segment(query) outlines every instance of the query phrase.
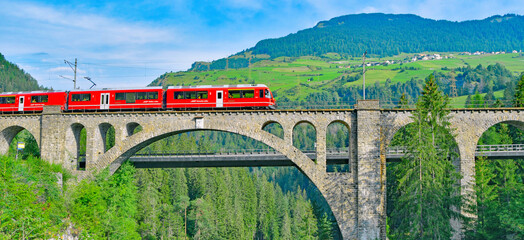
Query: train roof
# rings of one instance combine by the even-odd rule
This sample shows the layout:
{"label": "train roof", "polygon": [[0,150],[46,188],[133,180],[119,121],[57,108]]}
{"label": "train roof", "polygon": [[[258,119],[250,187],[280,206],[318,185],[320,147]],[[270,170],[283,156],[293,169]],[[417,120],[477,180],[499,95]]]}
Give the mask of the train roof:
{"label": "train roof", "polygon": [[187,86],[169,86],[168,89],[193,89],[212,88],[240,88],[259,87],[268,87],[264,84],[239,84],[237,85],[207,85]]}
{"label": "train roof", "polygon": [[158,89],[162,89],[162,86],[152,86],[148,87],[144,87],[126,88],[104,88],[88,89],[80,90],[82,89],[72,90],[68,92],[77,92],[94,91],[103,91],[120,90],[145,90]]}
{"label": "train roof", "polygon": [[4,92],[0,93],[0,95],[5,95],[22,94],[31,94],[48,93],[65,93],[65,91],[61,91],[49,90],[47,91],[41,90],[39,91],[30,91],[12,92]]}

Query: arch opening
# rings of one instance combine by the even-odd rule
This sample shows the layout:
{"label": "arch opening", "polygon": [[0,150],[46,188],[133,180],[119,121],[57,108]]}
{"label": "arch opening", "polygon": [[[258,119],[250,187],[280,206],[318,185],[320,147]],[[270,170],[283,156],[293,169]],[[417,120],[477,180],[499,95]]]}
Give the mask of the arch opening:
{"label": "arch opening", "polygon": [[284,132],[283,128],[281,124],[277,122],[268,122],[263,125],[262,130],[266,131],[282,139],[284,139]]}
{"label": "arch opening", "polygon": [[103,123],[99,125],[99,129],[102,140],[103,147],[104,151],[104,153],[108,151],[110,149],[115,145],[115,129],[111,124],[107,123]]}
{"label": "arch opening", "polygon": [[[476,145],[475,172],[475,184],[474,193],[476,197],[475,205],[473,207],[477,220],[474,225],[470,226],[471,230],[466,232],[467,236],[473,238],[490,238],[497,239],[512,238],[510,236],[518,236],[519,232],[509,223],[518,221],[523,218],[519,212],[522,208],[517,205],[524,195],[524,158],[523,150],[524,138],[524,122],[518,121],[504,121],[493,125],[484,131],[480,137]],[[482,236],[478,233],[486,233]]]}
{"label": "arch opening", "polygon": [[[175,203],[188,202],[187,209],[188,217],[195,211],[203,207],[211,212],[220,213],[213,217],[220,219],[238,219],[237,213],[244,212],[243,206],[252,206],[247,215],[243,215],[244,219],[255,219],[250,225],[255,227],[248,229],[250,237],[255,236],[266,239],[281,238],[285,236],[300,236],[306,232],[297,232],[289,227],[294,220],[315,225],[316,230],[310,229],[311,233],[327,238],[342,239],[339,229],[330,207],[313,182],[296,167],[257,167],[195,168],[179,166],[184,169],[177,168],[173,169],[137,169],[137,177],[142,184],[139,188],[145,191],[150,191],[154,179],[165,179],[168,175],[179,182],[170,182],[174,195],[173,199]],[[268,145],[248,137],[233,133],[210,130],[198,130],[177,132],[163,135],[154,139],[152,143],[138,151],[136,155],[145,154],[155,155],[156,153],[182,155],[189,153],[215,153],[221,151],[231,153],[237,150],[258,149],[272,149]],[[194,226],[190,220],[188,224],[188,237],[194,237],[196,232],[204,230]],[[271,220],[274,224],[272,231],[265,231],[255,226],[266,226]],[[236,224],[227,227],[233,232],[240,232],[239,227],[248,226],[244,224]],[[223,205],[217,199],[223,199],[222,193],[235,199],[225,200],[229,204]],[[257,201],[262,201],[262,206],[267,206],[267,209],[258,209]],[[242,211],[231,209],[227,206],[241,206]],[[292,211],[300,212],[295,219]],[[252,216],[264,216],[257,219]],[[222,234],[218,228],[218,236]],[[146,194],[150,196],[160,194]],[[162,188],[155,187],[156,191]],[[244,238],[238,236],[233,238]]]}
{"label": "arch opening", "polygon": [[74,169],[82,171],[86,170],[86,161],[87,139],[87,134],[86,129],[83,125],[78,123],[74,123],[67,129],[66,136],[66,148],[67,156],[71,165],[70,164],[70,169]]}
{"label": "arch opening", "polygon": [[[191,130],[187,131],[169,133],[150,140],[136,152],[136,155],[144,155],[151,154],[156,155],[160,154],[165,156],[174,155],[203,155],[220,156],[225,159],[230,155],[232,160],[224,160],[234,162],[233,159],[240,159],[244,156],[248,156],[252,155],[257,156],[271,157],[276,160],[279,153],[268,145],[248,137],[238,134],[227,132],[211,130]],[[287,165],[294,164],[290,161],[272,160],[268,158],[268,164]]]}
{"label": "arch opening", "polygon": [[126,124],[126,129],[127,137],[131,136],[141,131],[142,130],[142,126],[139,124],[135,122],[131,122],[131,123]]}
{"label": "arch opening", "polygon": [[2,149],[3,153],[4,153],[10,156],[14,156],[17,158],[25,159],[30,156],[40,157],[40,149],[38,143],[33,135],[26,129],[22,127],[18,126],[12,126],[5,129],[1,133],[3,137],[4,143],[2,144],[5,149]]}
{"label": "arch opening", "polygon": [[316,130],[314,126],[310,122],[304,121],[296,124],[293,129],[293,146],[305,153],[316,153]]}
{"label": "arch opening", "polygon": [[[438,223],[451,229],[455,223],[451,213],[456,211],[454,207],[460,205],[460,196],[453,193],[460,192],[460,173],[457,167],[460,162],[460,154],[457,142],[451,133],[446,130],[441,130],[434,137],[435,141],[433,146],[431,133],[421,133],[415,123],[410,123],[400,128],[385,144],[386,148],[386,177],[385,181],[386,187],[385,198],[385,219],[387,226],[390,230],[391,237],[401,239],[404,234],[410,234],[412,221],[406,221],[406,219],[416,219],[413,221],[421,221],[414,215],[418,205],[422,206],[422,212],[425,216],[442,214],[438,216],[449,219]],[[422,204],[417,205],[418,196],[429,196],[440,195],[439,201],[429,201],[425,199]],[[416,140],[418,134],[424,135],[421,140]],[[447,233],[451,237],[453,230]],[[404,209],[409,209],[407,213]],[[416,192],[417,189],[423,189]]]}
{"label": "arch opening", "polygon": [[328,125],[326,132],[326,150],[327,154],[335,154],[340,155],[347,156],[347,159],[343,160],[339,160],[333,163],[330,163],[329,158],[326,168],[327,172],[350,172],[349,160],[350,156],[349,127],[345,122],[339,121],[334,121]]}

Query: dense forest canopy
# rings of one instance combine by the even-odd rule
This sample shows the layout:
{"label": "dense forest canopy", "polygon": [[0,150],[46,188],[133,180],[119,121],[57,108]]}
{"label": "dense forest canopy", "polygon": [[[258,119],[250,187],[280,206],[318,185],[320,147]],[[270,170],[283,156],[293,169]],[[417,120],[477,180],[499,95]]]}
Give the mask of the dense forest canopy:
{"label": "dense forest canopy", "polygon": [[502,16],[497,15],[481,20],[474,20],[459,22],[427,19],[411,14],[394,14],[372,13],[370,14],[354,14],[337,17],[327,21],[322,21],[312,28],[302,30],[284,37],[259,41],[254,47],[241,52],[227,59],[221,59],[208,63],[197,62],[193,64],[192,70],[203,70],[248,67],[249,61],[253,63],[265,59],[269,56],[273,58],[285,56],[289,57],[308,56],[320,56],[327,53],[337,53],[344,57],[359,57],[366,51],[371,55],[382,57],[397,55],[401,53],[413,53],[429,51],[446,52],[505,51],[520,50],[524,49],[524,16],[509,14]]}
{"label": "dense forest canopy", "polygon": [[6,60],[0,52],[0,92],[23,91],[31,91],[36,90],[43,89],[43,87],[39,86],[37,81],[30,75],[16,65]]}

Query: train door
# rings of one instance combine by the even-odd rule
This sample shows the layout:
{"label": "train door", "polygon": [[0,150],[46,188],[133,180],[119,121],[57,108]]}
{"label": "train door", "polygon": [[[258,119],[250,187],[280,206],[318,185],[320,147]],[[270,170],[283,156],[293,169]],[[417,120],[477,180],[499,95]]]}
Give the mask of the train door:
{"label": "train door", "polygon": [[24,111],[24,96],[20,96],[19,98],[18,111]]}
{"label": "train door", "polygon": [[217,109],[219,107],[223,107],[223,91],[221,90],[217,90],[216,93],[216,105]]}
{"label": "train door", "polygon": [[101,93],[100,104],[100,109],[109,109],[109,97],[110,93]]}

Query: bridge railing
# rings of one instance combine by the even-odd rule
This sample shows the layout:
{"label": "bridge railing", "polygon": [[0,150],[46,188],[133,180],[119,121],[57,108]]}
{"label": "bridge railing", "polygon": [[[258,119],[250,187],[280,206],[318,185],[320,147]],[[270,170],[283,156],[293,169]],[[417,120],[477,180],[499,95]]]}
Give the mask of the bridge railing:
{"label": "bridge railing", "polygon": [[[281,155],[278,151],[271,149],[221,149],[217,151],[197,152],[172,152],[150,153],[136,153],[135,156],[193,156],[226,155]],[[476,152],[524,152],[524,144],[509,144],[505,145],[478,145],[476,148]],[[403,146],[389,146],[386,152],[387,155],[402,155],[407,153],[407,148]],[[349,154],[349,148],[329,148],[325,150],[327,155],[340,155]],[[311,149],[306,149],[301,151],[306,154],[315,154],[317,150]]]}
{"label": "bridge railing", "polygon": [[[261,154],[268,155],[281,155],[278,151],[271,149],[222,149],[218,151],[198,152],[172,152],[150,153],[136,153],[135,156],[181,156],[192,155],[190,156],[197,155],[201,156],[210,155],[263,155]],[[335,155],[336,154],[348,154],[350,149],[344,148],[330,148],[326,149],[326,153]],[[317,152],[313,149],[302,150],[303,153],[308,154],[314,154]]]}
{"label": "bridge railing", "polygon": [[524,151],[524,144],[508,144],[506,145],[478,145],[476,151],[479,152],[515,152]]}

